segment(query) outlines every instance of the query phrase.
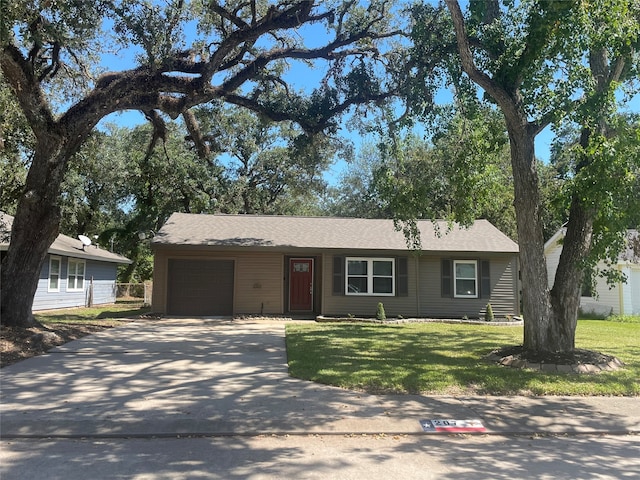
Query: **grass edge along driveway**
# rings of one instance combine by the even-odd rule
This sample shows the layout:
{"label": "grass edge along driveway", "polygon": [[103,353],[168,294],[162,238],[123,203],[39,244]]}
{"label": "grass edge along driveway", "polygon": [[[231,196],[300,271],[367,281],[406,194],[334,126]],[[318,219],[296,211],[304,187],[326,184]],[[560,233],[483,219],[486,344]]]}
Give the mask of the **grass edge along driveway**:
{"label": "grass edge along driveway", "polygon": [[630,322],[619,322],[596,320],[580,320],[577,327],[576,347],[614,355],[625,363],[625,370],[587,375],[552,373],[509,368],[489,363],[482,358],[498,347],[522,344],[523,327],[494,327],[487,325],[477,325],[434,323],[413,323],[394,325],[339,323],[286,324],[286,337],[289,371],[292,376],[325,384],[373,393],[449,394],[490,395],[613,395],[640,396],[640,318]]}

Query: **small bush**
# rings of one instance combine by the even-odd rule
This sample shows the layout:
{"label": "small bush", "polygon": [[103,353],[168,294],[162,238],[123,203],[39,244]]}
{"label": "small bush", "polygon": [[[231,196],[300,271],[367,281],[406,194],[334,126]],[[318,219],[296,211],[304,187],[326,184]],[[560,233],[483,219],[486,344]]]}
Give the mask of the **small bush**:
{"label": "small bush", "polygon": [[599,320],[610,319],[611,311],[609,313],[601,312],[596,312],[591,310],[585,311],[579,308],[578,318],[588,320]]}
{"label": "small bush", "polygon": [[606,318],[606,322],[607,321],[622,323],[640,323],[640,316],[636,315],[613,315]]}
{"label": "small bush", "polygon": [[383,304],[382,302],[379,302],[377,306],[377,310],[376,317],[378,320],[386,320],[386,315]]}
{"label": "small bush", "polygon": [[491,304],[489,302],[486,307],[485,320],[485,321],[490,322],[494,321],[495,319]]}

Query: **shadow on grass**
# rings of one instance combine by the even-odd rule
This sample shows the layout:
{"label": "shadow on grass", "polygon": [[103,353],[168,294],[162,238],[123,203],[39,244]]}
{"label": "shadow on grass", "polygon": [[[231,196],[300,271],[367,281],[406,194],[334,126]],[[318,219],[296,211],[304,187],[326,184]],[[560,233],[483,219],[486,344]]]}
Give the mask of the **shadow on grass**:
{"label": "shadow on grass", "polygon": [[[640,364],[634,358],[625,371],[605,372],[595,375],[579,375],[507,368],[485,361],[484,357],[498,347],[521,344],[522,328],[496,331],[481,327],[423,324],[419,326],[291,326],[287,328],[287,346],[291,376],[342,387],[362,389],[371,393],[419,393],[446,394],[462,392],[473,394],[498,395],[524,394],[585,395],[637,395],[640,391],[637,380]],[[627,359],[634,354],[626,349]]]}
{"label": "shadow on grass", "polygon": [[84,308],[74,309],[68,309],[57,311],[51,311],[44,313],[36,313],[35,316],[38,321],[46,323],[79,323],[97,320],[136,318],[150,311],[150,307],[143,307],[138,304],[124,305],[118,304],[105,307]]}
{"label": "shadow on grass", "polygon": [[137,317],[146,313],[150,313],[150,307],[139,307],[134,309],[124,310],[105,311],[101,313],[96,317],[97,319],[116,318],[124,318]]}

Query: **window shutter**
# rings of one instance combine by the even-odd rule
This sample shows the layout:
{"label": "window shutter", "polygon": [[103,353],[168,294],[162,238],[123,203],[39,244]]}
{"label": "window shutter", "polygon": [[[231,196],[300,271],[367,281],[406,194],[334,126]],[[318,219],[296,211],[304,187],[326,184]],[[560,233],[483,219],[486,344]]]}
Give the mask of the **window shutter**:
{"label": "window shutter", "polygon": [[453,274],[452,270],[453,262],[449,259],[442,259],[441,264],[441,297],[453,297]]}
{"label": "window shutter", "polygon": [[333,284],[332,295],[344,295],[345,287],[344,271],[345,265],[345,257],[341,256],[333,256]]}
{"label": "window shutter", "polygon": [[398,257],[396,260],[396,296],[400,296],[404,297],[408,296],[408,261],[407,257]]}
{"label": "window shutter", "polygon": [[479,261],[481,273],[481,283],[479,295],[482,298],[489,298],[491,294],[490,269],[490,262],[487,260]]}

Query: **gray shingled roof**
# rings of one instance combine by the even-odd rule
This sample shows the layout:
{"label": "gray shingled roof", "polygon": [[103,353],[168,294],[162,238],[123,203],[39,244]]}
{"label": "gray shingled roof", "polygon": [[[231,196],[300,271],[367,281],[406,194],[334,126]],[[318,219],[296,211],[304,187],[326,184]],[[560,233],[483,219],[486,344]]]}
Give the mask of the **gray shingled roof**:
{"label": "gray shingled roof", "polygon": [[[200,246],[231,248],[243,247],[258,248],[303,249],[393,250],[400,251],[408,249],[403,234],[395,229],[392,220],[323,217],[266,216],[246,215],[213,215],[174,213],[151,242],[155,246],[165,245]],[[423,251],[484,252],[518,253],[518,245],[486,220],[478,220],[467,229],[456,226],[447,234],[447,221],[438,221],[442,234],[437,237],[432,221],[419,221]]]}
{"label": "gray shingled roof", "polygon": [[[130,260],[123,256],[108,251],[93,245],[87,246],[83,251],[82,244],[79,239],[75,239],[66,235],[60,234],[49,248],[48,253],[56,255],[62,255],[77,258],[116,263],[125,264],[133,263]],[[10,231],[13,223],[13,217],[0,211],[0,219]],[[5,235],[0,232],[0,250],[8,250],[9,243],[4,240]]]}

